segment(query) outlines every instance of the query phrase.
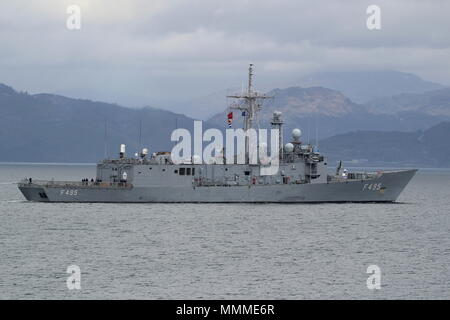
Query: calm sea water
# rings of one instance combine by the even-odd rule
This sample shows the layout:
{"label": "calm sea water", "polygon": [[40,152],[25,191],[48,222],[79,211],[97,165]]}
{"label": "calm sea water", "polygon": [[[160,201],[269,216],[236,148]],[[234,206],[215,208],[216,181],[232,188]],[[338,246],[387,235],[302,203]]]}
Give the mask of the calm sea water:
{"label": "calm sea water", "polygon": [[[142,298],[147,299],[309,299],[313,298],[324,299],[413,299],[450,298],[450,170],[425,170],[419,172],[401,196],[398,204],[319,204],[313,205],[237,204],[66,204],[30,203],[25,201],[14,183],[24,177],[48,179],[79,179],[94,176],[95,166],[79,165],[4,165],[0,166],[0,299],[97,299],[101,298],[128,299]],[[81,290],[68,290],[66,284],[68,266],[73,264],[81,267]],[[367,289],[367,267],[373,263],[381,267],[381,290]]]}

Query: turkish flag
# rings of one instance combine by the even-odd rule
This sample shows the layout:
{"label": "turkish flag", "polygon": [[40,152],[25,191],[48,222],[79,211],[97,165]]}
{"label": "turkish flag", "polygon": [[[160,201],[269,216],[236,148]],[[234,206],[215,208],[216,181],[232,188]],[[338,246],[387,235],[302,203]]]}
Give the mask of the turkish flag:
{"label": "turkish flag", "polygon": [[227,116],[228,119],[231,120],[233,119],[233,112],[229,112]]}

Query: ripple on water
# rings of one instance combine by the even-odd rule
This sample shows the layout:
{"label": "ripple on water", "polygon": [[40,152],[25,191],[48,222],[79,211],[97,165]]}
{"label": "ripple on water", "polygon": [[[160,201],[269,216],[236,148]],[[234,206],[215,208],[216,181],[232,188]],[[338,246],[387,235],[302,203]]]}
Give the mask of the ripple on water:
{"label": "ripple on water", "polygon": [[[19,180],[24,175],[37,176],[43,172],[41,167],[15,166],[2,167],[0,179],[0,298],[46,299],[57,298],[69,299],[124,298],[172,299],[193,298],[228,299],[252,298],[259,299],[286,299],[319,298],[327,299],[450,298],[450,249],[450,219],[448,212],[450,201],[448,195],[450,172],[446,171],[438,175],[420,171],[401,196],[398,204],[351,204],[283,205],[219,204],[215,205],[185,204],[49,204],[25,202],[16,187],[5,181]],[[91,176],[91,167],[59,166],[51,171],[54,178],[68,179]],[[382,269],[382,289],[376,293],[366,289],[367,266],[377,264]],[[67,267],[73,264],[80,266],[82,273],[82,290],[77,293],[66,289]]]}

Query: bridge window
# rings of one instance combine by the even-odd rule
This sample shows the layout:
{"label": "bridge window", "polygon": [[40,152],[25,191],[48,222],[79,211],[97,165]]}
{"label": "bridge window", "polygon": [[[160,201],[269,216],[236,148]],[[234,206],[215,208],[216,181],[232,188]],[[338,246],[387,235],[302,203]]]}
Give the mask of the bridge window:
{"label": "bridge window", "polygon": [[178,170],[174,170],[174,173],[177,174],[178,174]]}
{"label": "bridge window", "polygon": [[176,170],[173,172],[178,173],[180,174],[178,175],[195,175],[195,168],[179,168],[179,170]]}

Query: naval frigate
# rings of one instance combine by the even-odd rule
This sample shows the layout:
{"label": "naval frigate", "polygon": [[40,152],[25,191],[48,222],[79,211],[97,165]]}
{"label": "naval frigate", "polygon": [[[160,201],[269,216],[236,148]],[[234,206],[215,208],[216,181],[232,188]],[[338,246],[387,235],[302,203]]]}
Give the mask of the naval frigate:
{"label": "naval frigate", "polygon": [[[187,202],[198,203],[305,203],[330,202],[395,202],[400,194],[415,174],[417,169],[380,171],[358,171],[352,172],[342,168],[342,161],[330,175],[327,160],[312,144],[301,141],[301,129],[292,130],[292,140],[284,145],[283,141],[281,112],[275,111],[271,122],[272,128],[279,130],[278,168],[275,174],[266,175],[262,173],[266,164],[249,162],[249,142],[245,139],[245,162],[240,164],[226,162],[223,154],[215,153],[216,161],[212,163],[199,163],[192,158],[181,162],[174,161],[171,152],[155,152],[150,155],[147,148],[142,149],[135,157],[127,157],[125,144],[120,146],[119,158],[113,159],[106,159],[97,163],[95,180],[65,181],[24,179],[17,184],[26,200],[42,202],[87,202],[144,203],[148,202],[167,203]],[[254,90],[252,85],[253,65],[249,66],[247,91],[229,97],[238,100],[229,108],[236,109],[243,113],[244,133],[253,128],[263,101],[269,97]]]}

